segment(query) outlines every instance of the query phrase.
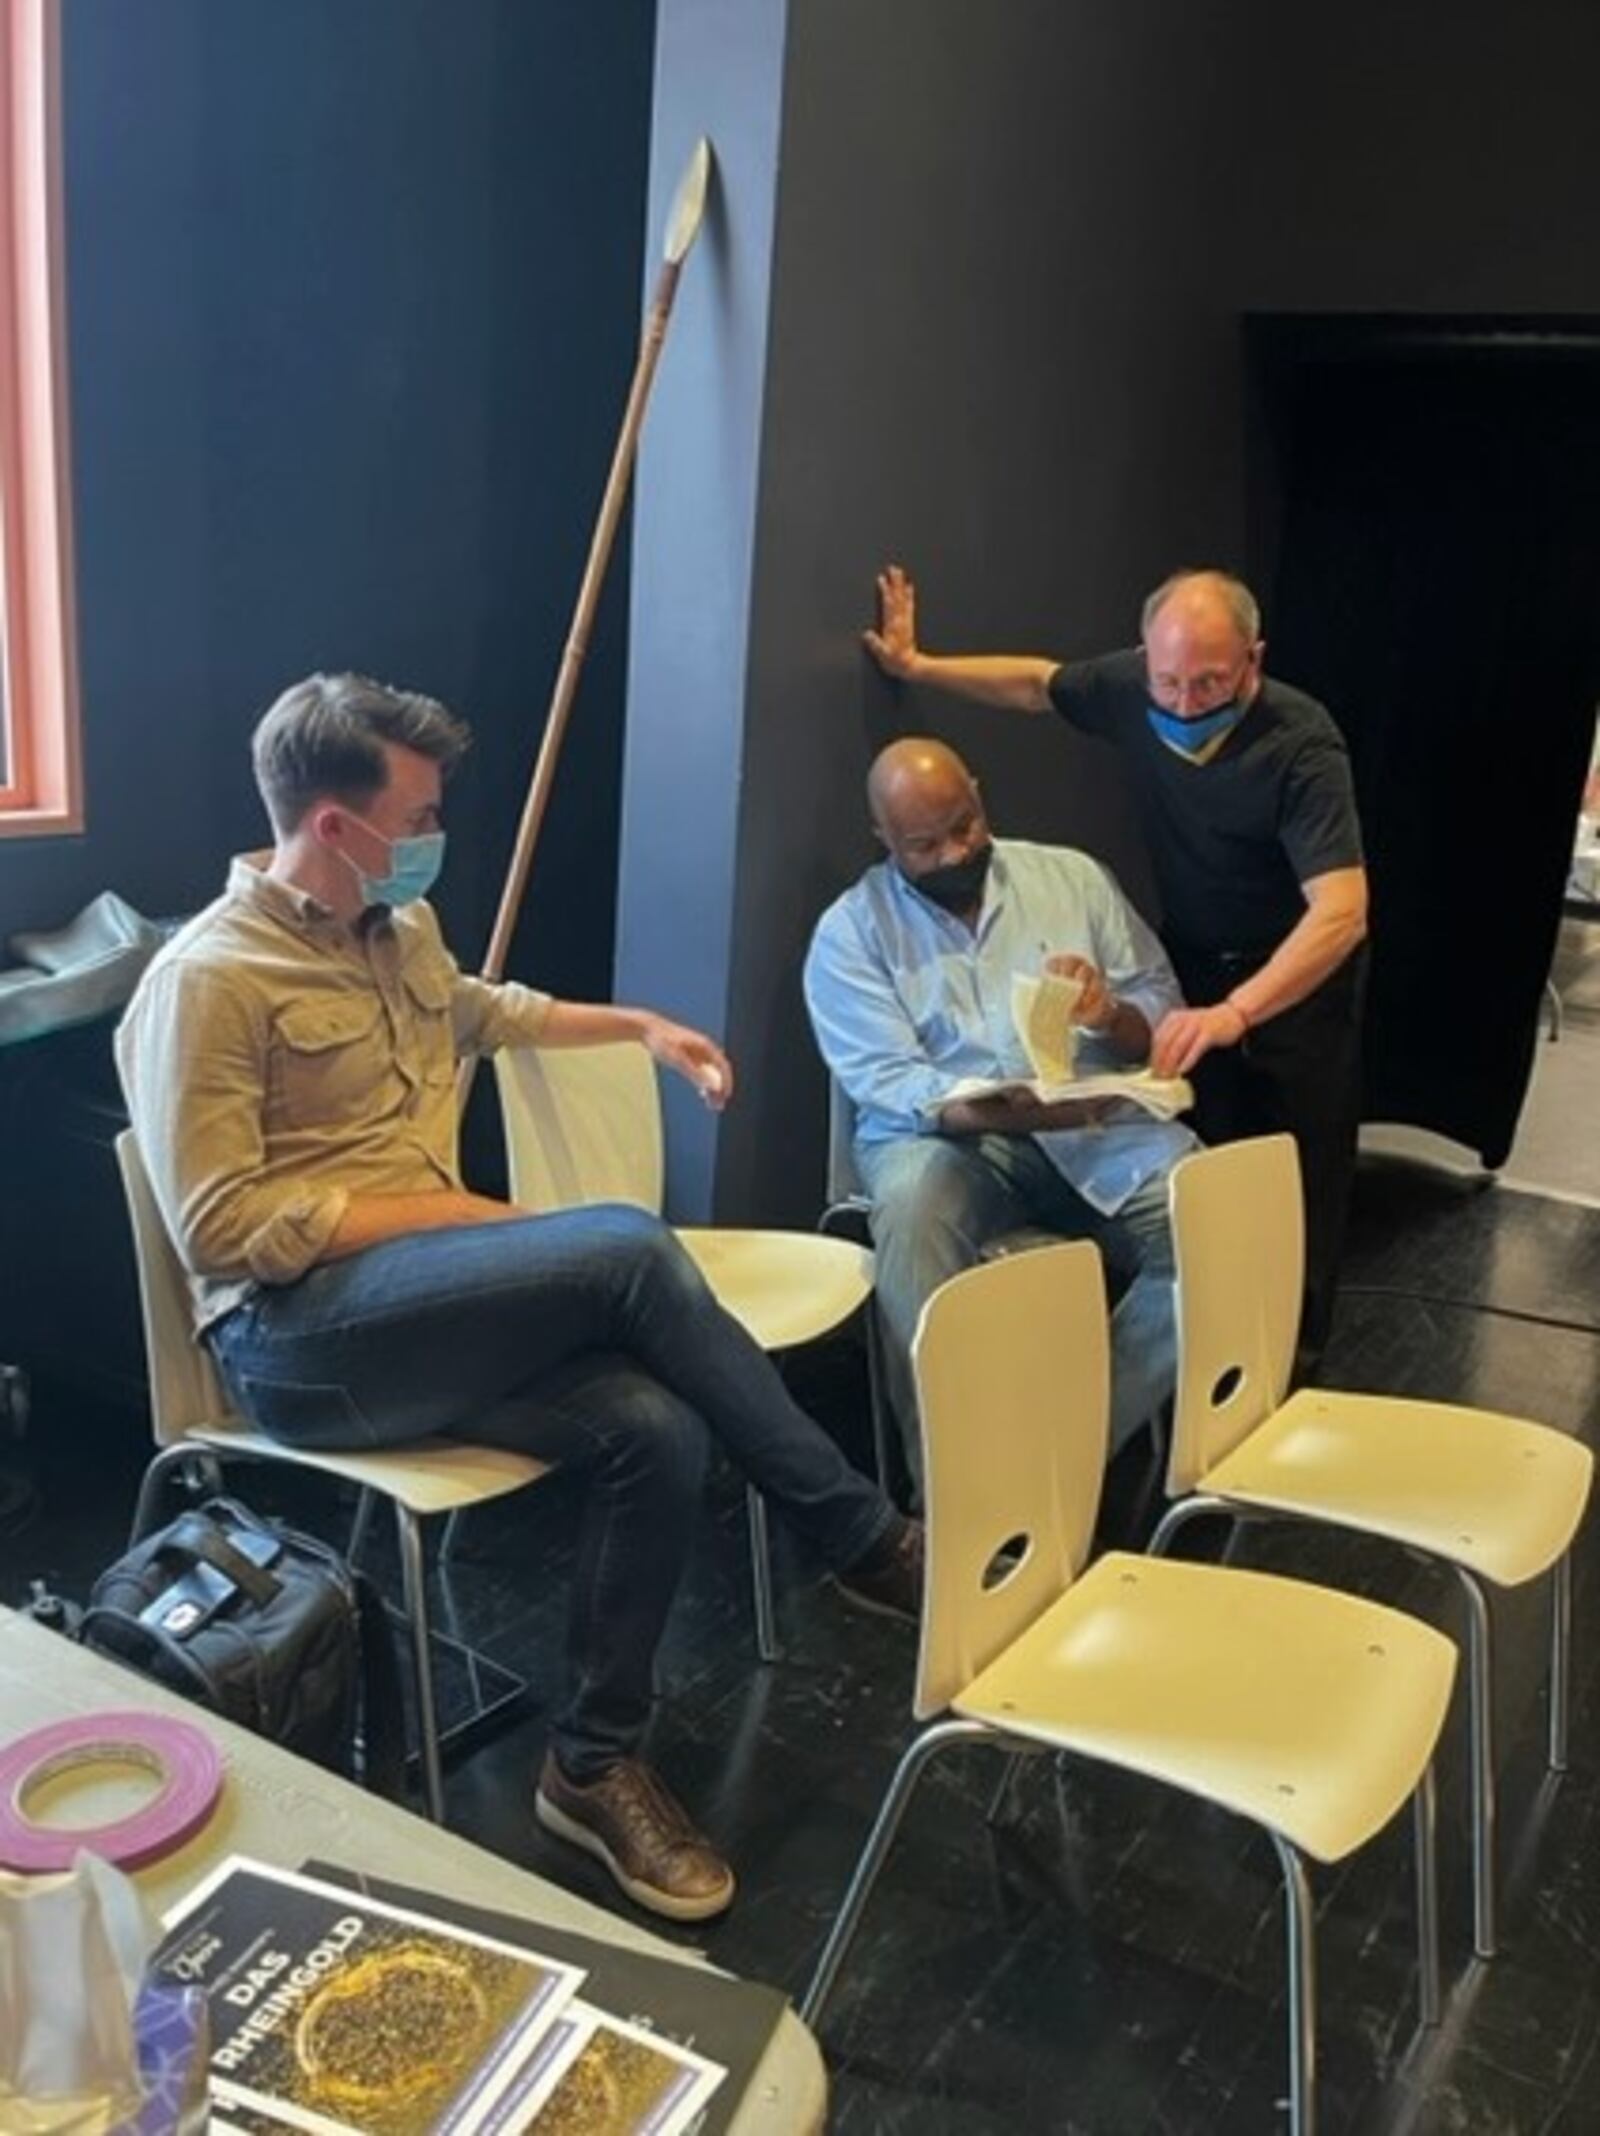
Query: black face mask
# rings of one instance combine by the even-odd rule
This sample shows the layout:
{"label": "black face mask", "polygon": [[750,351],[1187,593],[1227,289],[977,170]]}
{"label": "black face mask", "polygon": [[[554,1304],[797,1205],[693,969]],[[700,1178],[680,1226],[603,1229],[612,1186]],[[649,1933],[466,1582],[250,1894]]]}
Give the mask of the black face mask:
{"label": "black face mask", "polygon": [[961,861],[944,865],[915,877],[905,877],[920,893],[944,909],[958,913],[980,903],[993,855],[993,843],[987,841]]}

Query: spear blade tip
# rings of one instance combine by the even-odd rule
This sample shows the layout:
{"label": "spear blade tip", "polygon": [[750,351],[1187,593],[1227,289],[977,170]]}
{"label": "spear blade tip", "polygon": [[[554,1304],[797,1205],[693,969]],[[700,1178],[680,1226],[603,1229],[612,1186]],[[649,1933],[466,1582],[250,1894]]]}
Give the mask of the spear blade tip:
{"label": "spear blade tip", "polygon": [[709,140],[702,135],[691,154],[675,197],[669,221],[664,252],[666,263],[674,265],[681,263],[697,236],[702,219],[708,191],[713,158]]}

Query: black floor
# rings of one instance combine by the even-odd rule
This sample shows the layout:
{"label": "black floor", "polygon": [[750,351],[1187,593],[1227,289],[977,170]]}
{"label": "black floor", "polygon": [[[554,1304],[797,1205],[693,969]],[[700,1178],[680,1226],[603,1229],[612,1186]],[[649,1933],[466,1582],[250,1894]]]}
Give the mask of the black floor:
{"label": "black floor", "polygon": [[[1153,1787],[1036,1760],[998,1832],[982,1821],[997,1761],[979,1752],[934,1772],[910,1814],[823,2027],[837,2130],[941,2132],[1258,2132],[1281,2125],[1285,2059],[1280,1900],[1271,1846],[1241,1826]],[[1343,1870],[1318,1880],[1322,2130],[1359,2136],[1580,2136],[1600,2125],[1600,1545],[1592,1522],[1577,1553],[1572,1765],[1559,1783],[1544,1774],[1544,1597],[1513,1594],[1497,1612],[1504,1951],[1491,1966],[1472,1962],[1462,1716],[1454,1713],[1442,1751],[1440,1832],[1447,2003],[1443,2028],[1416,2046],[1409,1854],[1404,1821]],[[785,1658],[768,1670],[754,1664],[740,1493],[720,1480],[665,1649],[653,1756],[737,1863],[742,1892],[731,1916],[697,1935],[718,1963],[800,1992],[909,1725],[910,1631],[849,1615],[779,1554]],[[1471,1401],[1540,1418],[1593,1440],[1600,1431],[1600,1211],[1502,1191],[1477,1195],[1438,1177],[1392,1166],[1363,1172],[1346,1292],[1324,1378],[1334,1384]],[[440,1606],[465,1634],[533,1675],[536,1710],[449,1775],[451,1822],[487,1846],[608,1904],[608,1880],[534,1827],[528,1785],[559,1663],[571,1500],[560,1481],[473,1516]],[[35,1573],[76,1594],[119,1544],[145,1448],[136,1432],[41,1389],[29,1448],[37,1511],[0,1532],[0,1600],[18,1601]],[[1240,1560],[1360,1587],[1464,1632],[1450,1581],[1379,1546],[1278,1529],[1247,1540]],[[796,1391],[845,1432],[861,1430],[858,1361],[843,1346],[812,1359]],[[1113,1471],[1104,1529],[1117,1542],[1140,1538],[1152,1512],[1137,1458]],[[314,1524],[319,1501],[298,1477],[270,1490],[255,1473],[252,1500]]]}

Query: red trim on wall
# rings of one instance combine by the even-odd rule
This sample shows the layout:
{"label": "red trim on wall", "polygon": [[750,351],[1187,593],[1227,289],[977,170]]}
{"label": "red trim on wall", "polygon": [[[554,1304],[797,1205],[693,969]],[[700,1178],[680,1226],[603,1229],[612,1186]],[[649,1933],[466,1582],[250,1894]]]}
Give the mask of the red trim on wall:
{"label": "red trim on wall", "polygon": [[8,785],[0,785],[0,834],[77,830],[82,822],[68,443],[62,203],[58,0],[5,0],[0,12],[0,359],[0,570],[3,576]]}

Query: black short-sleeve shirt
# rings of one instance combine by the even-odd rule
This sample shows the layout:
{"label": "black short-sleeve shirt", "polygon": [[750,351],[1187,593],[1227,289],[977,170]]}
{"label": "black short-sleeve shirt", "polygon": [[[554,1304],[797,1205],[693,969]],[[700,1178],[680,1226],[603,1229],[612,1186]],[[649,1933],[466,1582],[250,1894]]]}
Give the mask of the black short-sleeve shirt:
{"label": "black short-sleeve shirt", "polygon": [[1076,728],[1117,745],[1132,785],[1161,895],[1167,940],[1209,951],[1265,952],[1273,949],[1305,913],[1301,882],[1328,871],[1362,864],[1362,849],[1348,754],[1332,716],[1315,699],[1266,677],[1249,711],[1219,752],[1203,765],[1190,763],[1163,743],[1148,721],[1149,694],[1143,653],[1131,650],[1058,667],[1049,684],[1053,707]]}

